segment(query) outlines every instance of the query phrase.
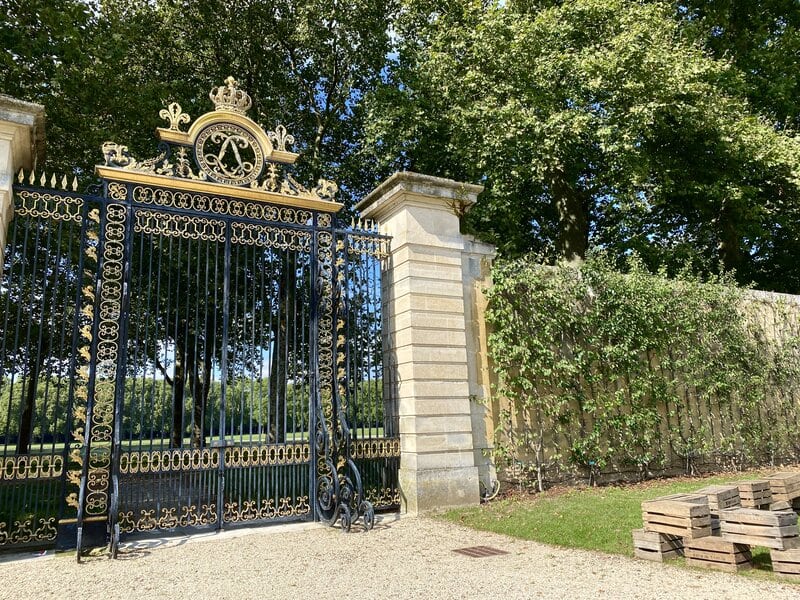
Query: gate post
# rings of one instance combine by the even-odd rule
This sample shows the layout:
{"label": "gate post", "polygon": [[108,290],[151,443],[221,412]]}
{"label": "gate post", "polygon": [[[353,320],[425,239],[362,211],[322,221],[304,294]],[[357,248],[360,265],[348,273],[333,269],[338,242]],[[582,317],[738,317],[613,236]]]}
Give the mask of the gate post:
{"label": "gate post", "polygon": [[12,187],[16,173],[22,168],[31,169],[36,154],[42,155],[44,148],[44,109],[42,105],[26,102],[0,93],[0,276],[2,276],[7,229],[13,215],[13,198]]}
{"label": "gate post", "polygon": [[363,217],[377,221],[382,233],[392,237],[390,257],[383,276],[385,389],[398,401],[401,454],[399,477],[402,511],[414,514],[447,507],[479,504],[479,475],[474,456],[470,376],[475,371],[468,366],[474,358],[469,351],[465,290],[464,256],[471,239],[460,233],[459,218],[475,201],[483,187],[409,172],[393,174],[357,206]]}

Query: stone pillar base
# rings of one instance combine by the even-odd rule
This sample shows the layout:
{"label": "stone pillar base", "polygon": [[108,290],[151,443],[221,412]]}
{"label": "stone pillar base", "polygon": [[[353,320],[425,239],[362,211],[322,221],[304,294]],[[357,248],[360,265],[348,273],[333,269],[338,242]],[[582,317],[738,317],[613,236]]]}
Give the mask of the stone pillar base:
{"label": "stone pillar base", "polygon": [[401,493],[401,511],[413,515],[442,509],[476,505],[480,503],[477,467],[462,467],[458,468],[416,470],[401,468],[399,472],[399,481]]}

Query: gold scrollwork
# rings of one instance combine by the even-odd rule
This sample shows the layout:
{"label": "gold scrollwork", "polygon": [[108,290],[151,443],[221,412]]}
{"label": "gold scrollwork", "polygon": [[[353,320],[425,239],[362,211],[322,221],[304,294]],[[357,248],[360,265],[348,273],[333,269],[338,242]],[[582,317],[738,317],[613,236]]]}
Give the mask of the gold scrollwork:
{"label": "gold scrollwork", "polygon": [[127,186],[121,183],[117,182],[110,182],[108,185],[108,193],[109,197],[113,199],[118,201],[122,201],[126,200],[127,196]]}
{"label": "gold scrollwork", "polygon": [[161,508],[158,517],[155,509],[140,509],[136,515],[133,511],[119,511],[118,520],[121,532],[126,533],[137,531],[151,531],[155,529],[172,529],[178,527],[198,526],[216,523],[218,517],[215,503],[204,504],[199,507],[195,505],[185,505],[179,508]]}
{"label": "gold scrollwork", "polygon": [[[132,194],[134,202],[141,204],[169,208],[175,208],[210,213],[221,216],[244,217],[251,219],[291,225],[307,226],[312,222],[313,214],[310,210],[286,207],[279,207],[262,203],[231,199],[227,199],[201,194],[196,194],[146,186],[134,186]],[[326,217],[326,222],[330,224],[330,215],[320,215],[320,220]]]}
{"label": "gold scrollwork", "polygon": [[226,522],[238,522],[256,520],[264,520],[308,514],[310,509],[308,496],[303,495],[295,497],[285,497],[279,498],[276,505],[275,499],[262,499],[260,503],[253,500],[244,500],[241,505],[237,502],[225,502],[222,519]]}
{"label": "gold scrollwork", "polygon": [[[104,235],[103,262],[101,275],[103,282],[99,302],[99,322],[97,343],[98,377],[114,378],[117,361],[119,341],[119,316],[121,312],[122,290],[122,262],[124,254],[124,240],[127,218],[127,212],[124,206],[110,203],[106,208],[106,219]],[[96,385],[89,433],[90,444],[84,509],[86,516],[104,516],[108,509],[111,457],[110,444],[113,427],[113,395]]]}
{"label": "gold scrollwork", "polygon": [[257,180],[264,166],[264,156],[262,148],[252,133],[242,127],[232,123],[216,123],[205,128],[197,137],[195,141],[194,152],[203,175],[208,179],[227,185],[248,185]]}
{"label": "gold scrollwork", "polygon": [[120,474],[126,474],[153,473],[164,472],[193,471],[218,468],[220,458],[219,449],[204,448],[202,449],[185,449],[156,451],[126,452],[120,453]]}
{"label": "gold scrollwork", "polygon": [[58,478],[63,474],[64,464],[64,458],[60,455],[21,455],[0,458],[0,477],[5,480],[18,480],[37,479]]}
{"label": "gold scrollwork", "polygon": [[281,465],[301,464],[309,462],[311,455],[310,445],[306,442],[296,444],[277,444],[258,446],[233,446],[225,449],[225,467],[247,467]]}
{"label": "gold scrollwork", "polygon": [[368,235],[363,235],[348,233],[348,244],[347,249],[349,254],[370,256],[380,260],[387,258],[389,255],[389,240],[386,238]]}
{"label": "gold scrollwork", "polygon": [[56,539],[57,531],[55,525],[55,517],[48,518],[40,518],[35,522],[39,523],[34,527],[34,518],[14,522],[14,526],[10,528],[7,523],[0,523],[0,545],[15,545],[39,542],[51,541]]}
{"label": "gold scrollwork", "polygon": [[232,234],[231,239],[232,243],[258,246],[263,247],[307,252],[311,250],[312,235],[310,231],[288,229],[238,222],[233,222],[232,227]]}
{"label": "gold scrollwork", "polygon": [[15,208],[15,214],[22,216],[27,216],[72,222],[79,224],[82,223],[82,211],[84,202],[82,198],[41,192],[29,190],[19,190],[16,194],[20,201]]}
{"label": "gold scrollwork", "polygon": [[400,457],[400,439],[396,437],[392,438],[381,438],[356,440],[353,445],[353,458],[365,459],[380,458],[395,458]]}
{"label": "gold scrollwork", "polygon": [[135,212],[135,221],[134,228],[136,232],[189,239],[224,242],[225,238],[225,223],[222,221],[201,217],[171,214],[140,209]]}
{"label": "gold scrollwork", "polygon": [[400,504],[400,493],[398,488],[369,488],[365,490],[366,500],[370,502],[375,508],[387,508],[397,506]]}

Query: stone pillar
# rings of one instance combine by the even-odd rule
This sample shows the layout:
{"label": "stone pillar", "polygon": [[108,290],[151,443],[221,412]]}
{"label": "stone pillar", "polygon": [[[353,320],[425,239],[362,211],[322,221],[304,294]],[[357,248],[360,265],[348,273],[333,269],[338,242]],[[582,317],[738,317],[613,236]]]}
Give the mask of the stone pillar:
{"label": "stone pillar", "polygon": [[393,174],[357,206],[363,217],[377,221],[382,233],[392,236],[390,261],[384,274],[384,293],[385,377],[398,402],[401,445],[400,485],[402,510],[412,514],[443,508],[479,504],[478,468],[475,463],[470,396],[469,363],[464,292],[463,253],[468,239],[459,232],[459,216],[473,204],[483,187],[407,172]]}
{"label": "stone pillar", "polygon": [[0,94],[0,276],[2,274],[8,224],[13,217],[13,201],[12,186],[17,172],[22,168],[31,169],[38,152],[41,157],[44,149],[44,107]]}

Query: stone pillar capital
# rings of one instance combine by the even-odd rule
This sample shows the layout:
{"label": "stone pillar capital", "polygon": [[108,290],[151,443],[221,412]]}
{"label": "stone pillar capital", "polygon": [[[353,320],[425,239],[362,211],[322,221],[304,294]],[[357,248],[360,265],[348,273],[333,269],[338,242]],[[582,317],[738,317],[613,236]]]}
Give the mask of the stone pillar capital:
{"label": "stone pillar capital", "polygon": [[33,167],[34,161],[43,159],[45,142],[44,137],[45,111],[42,105],[23,101],[0,93],[0,141],[5,147],[6,154],[1,158],[5,158],[0,165],[4,171],[10,170],[15,171],[21,168],[29,169]]}
{"label": "stone pillar capital", "polygon": [[0,275],[2,275],[7,227],[13,215],[12,187],[15,175],[21,168],[31,169],[36,160],[43,158],[44,146],[44,127],[45,115],[43,106],[0,94]]}
{"label": "stone pillar capital", "polygon": [[483,186],[463,183],[449,179],[405,171],[395,173],[364,198],[356,207],[364,218],[372,219],[379,222],[386,220],[402,209],[413,206],[453,216],[453,220],[445,221],[448,225],[457,227],[459,215],[465,213],[477,200],[477,196],[484,190]]}

